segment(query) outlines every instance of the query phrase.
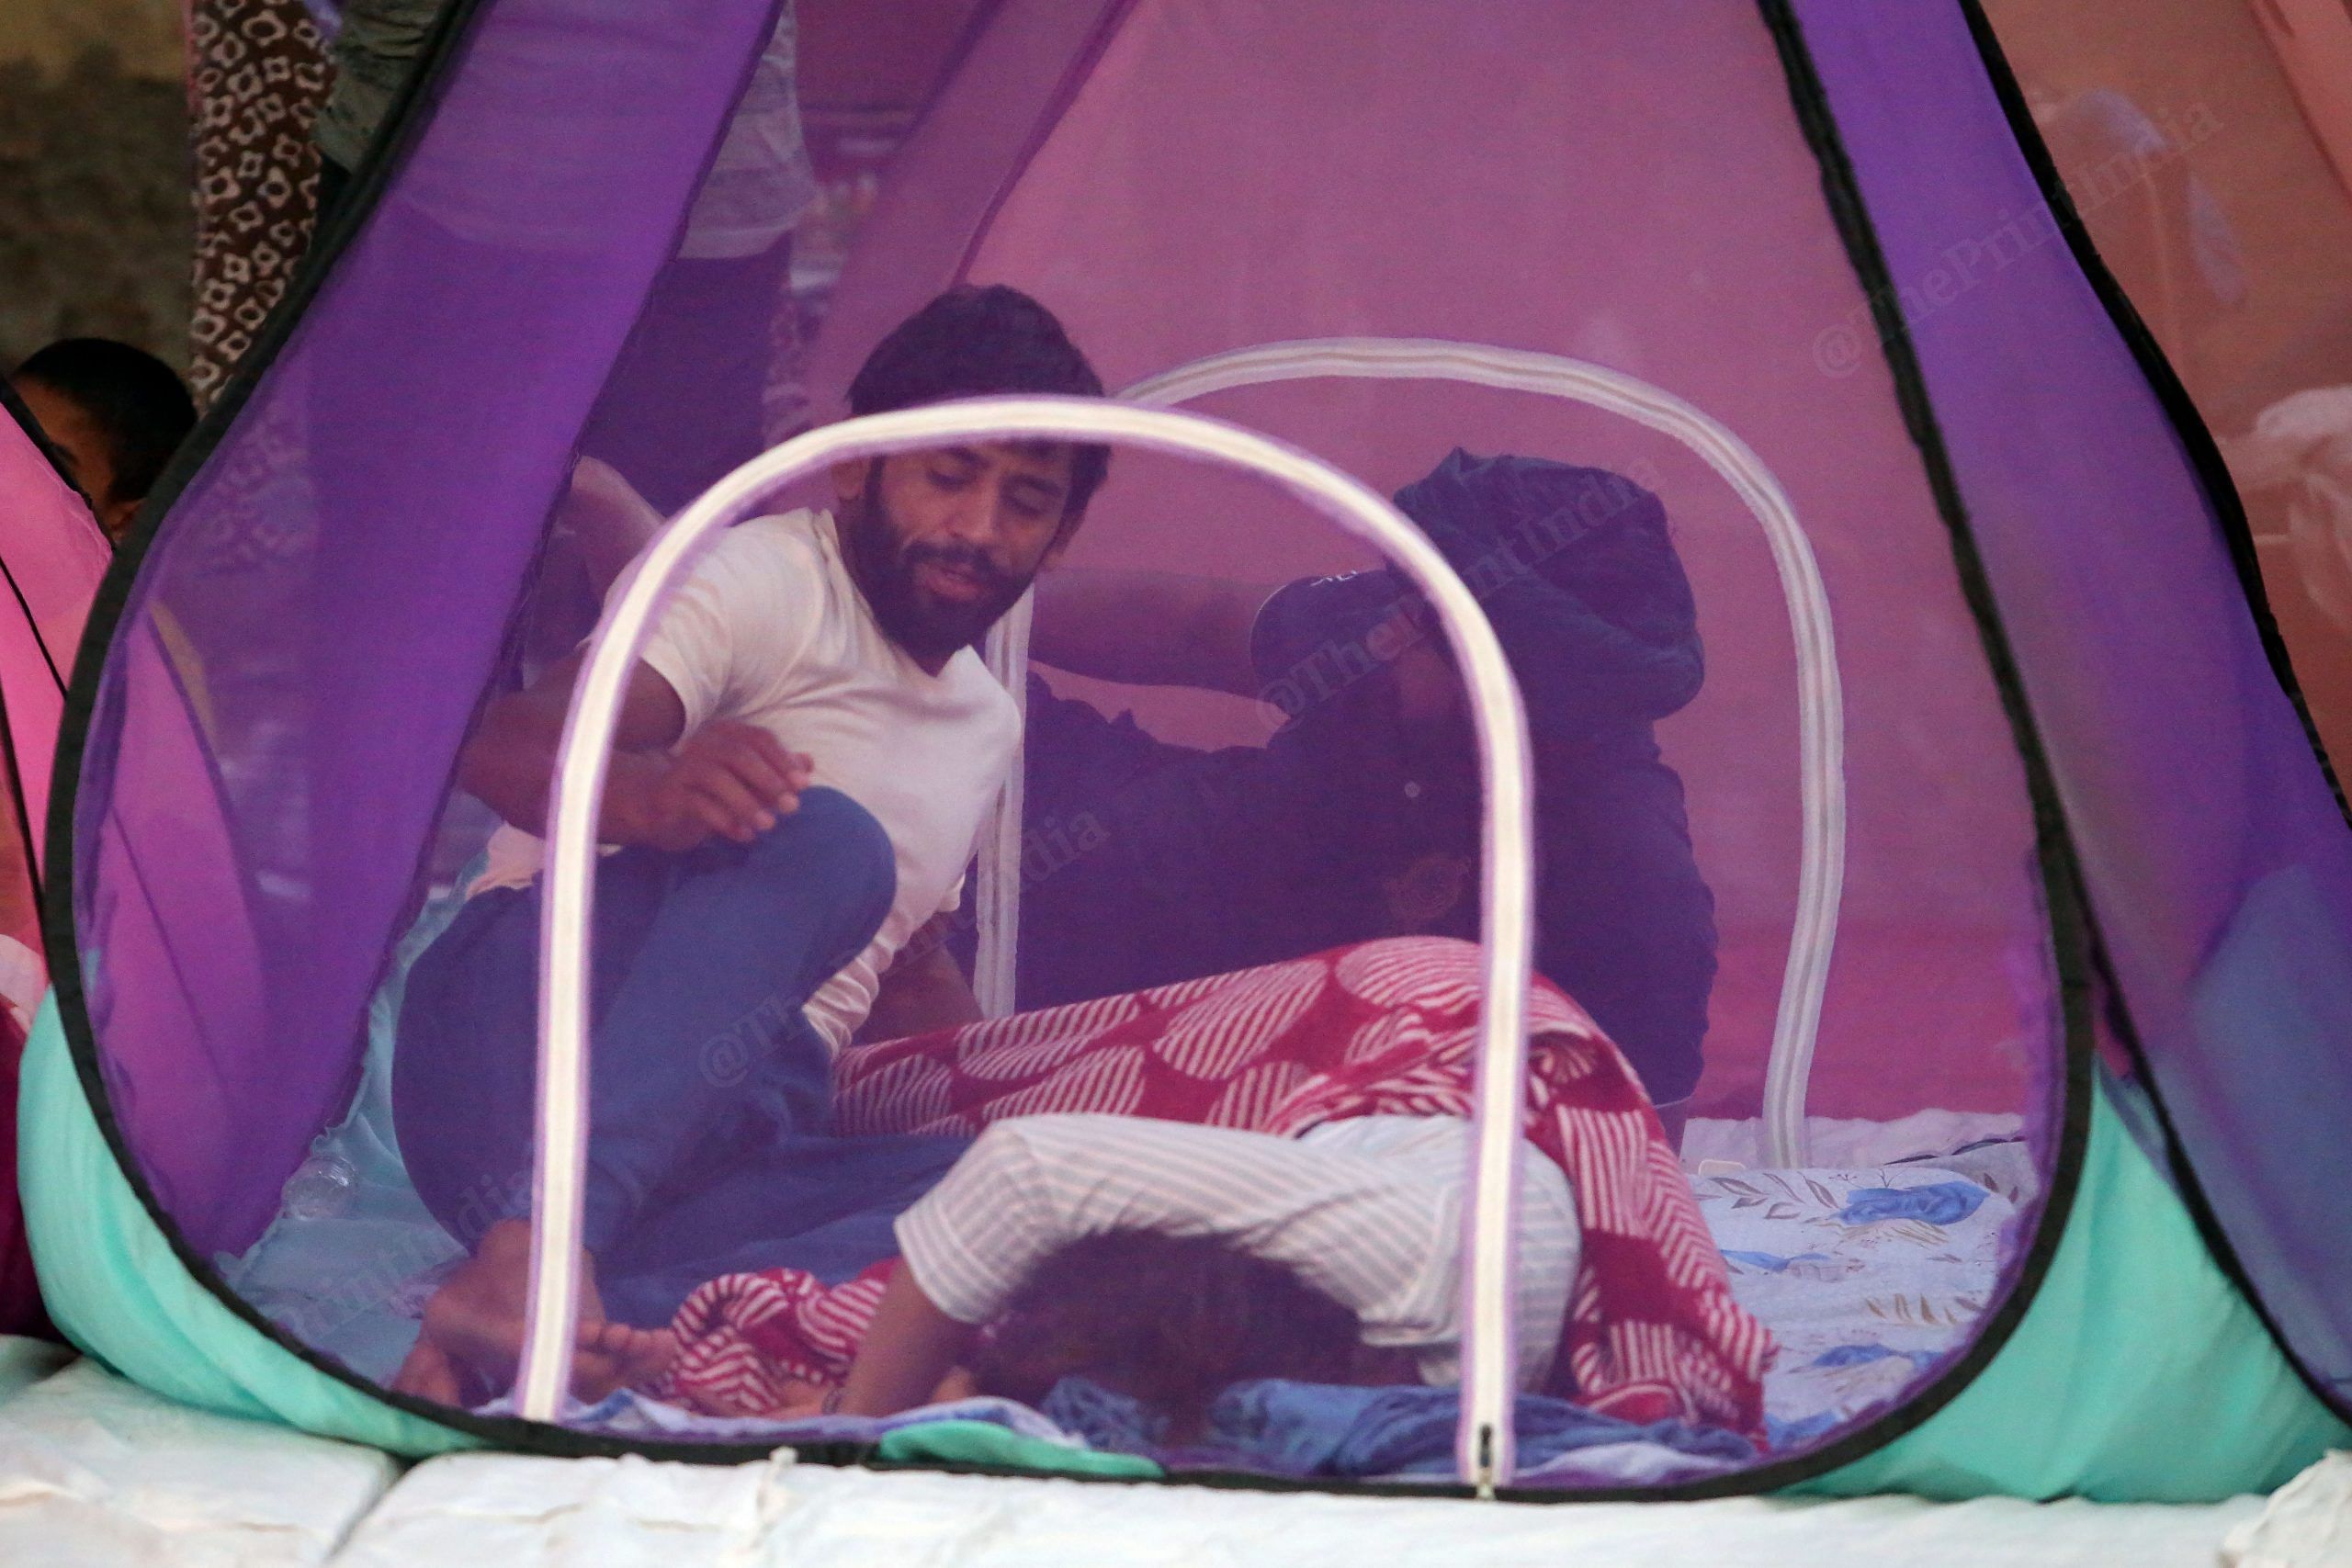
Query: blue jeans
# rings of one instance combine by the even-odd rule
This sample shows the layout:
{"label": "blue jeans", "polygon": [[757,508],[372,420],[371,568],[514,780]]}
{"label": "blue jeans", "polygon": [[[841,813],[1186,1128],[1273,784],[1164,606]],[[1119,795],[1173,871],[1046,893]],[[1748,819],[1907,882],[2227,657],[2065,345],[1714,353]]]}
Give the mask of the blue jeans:
{"label": "blue jeans", "polygon": [[[678,855],[633,847],[605,858],[598,865],[592,982],[591,1136],[586,1178],[586,1239],[608,1314],[624,1322],[661,1325],[697,1283],[720,1272],[789,1265],[837,1281],[896,1252],[891,1222],[953,1165],[966,1140],[942,1137],[838,1138],[831,1134],[830,1051],[801,1013],[808,996],[869,943],[895,897],[894,859],[886,832],[860,805],[835,791],[820,788],[752,845],[718,840]],[[528,1213],[534,1131],[540,891],[537,886],[479,894],[415,964],[407,980],[393,1069],[393,1111],[401,1151],[421,1198],[443,1227],[470,1249],[492,1223]]]}

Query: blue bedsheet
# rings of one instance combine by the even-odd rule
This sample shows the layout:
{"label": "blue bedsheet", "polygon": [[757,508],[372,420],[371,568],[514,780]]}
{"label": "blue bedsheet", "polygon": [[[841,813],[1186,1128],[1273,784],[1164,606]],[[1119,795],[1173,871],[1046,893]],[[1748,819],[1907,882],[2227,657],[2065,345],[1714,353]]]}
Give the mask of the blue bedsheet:
{"label": "blue bedsheet", "polygon": [[371,1001],[362,1077],[345,1119],[313,1141],[310,1164],[347,1182],[346,1194],[332,1206],[288,1204],[244,1255],[215,1258],[223,1279],[239,1295],[310,1345],[379,1382],[389,1379],[414,1344],[423,1303],[465,1252],[426,1211],[409,1180],[394,1131],[390,1092],[392,1053],[405,978],[416,957],[440,935],[463,904],[462,893],[483,863],[479,857],[460,873],[450,890],[429,901],[396,951],[388,977]]}
{"label": "blue bedsheet", "polygon": [[[1236,1384],[1208,1407],[1205,1436],[1196,1443],[1170,1447],[1164,1442],[1164,1425],[1136,1401],[1080,1377],[1060,1381],[1043,1402],[1044,1415],[1096,1448],[1148,1455],[1173,1468],[1230,1468],[1296,1477],[1450,1475],[1454,1472],[1459,1392],[1446,1387],[1354,1387],[1263,1380]],[[1576,1450],[1638,1444],[1668,1450],[1715,1469],[1751,1462],[1757,1451],[1747,1440],[1728,1431],[1669,1422],[1638,1426],[1595,1413],[1562,1399],[1522,1393],[1513,1416],[1521,1470],[1542,1468]]]}

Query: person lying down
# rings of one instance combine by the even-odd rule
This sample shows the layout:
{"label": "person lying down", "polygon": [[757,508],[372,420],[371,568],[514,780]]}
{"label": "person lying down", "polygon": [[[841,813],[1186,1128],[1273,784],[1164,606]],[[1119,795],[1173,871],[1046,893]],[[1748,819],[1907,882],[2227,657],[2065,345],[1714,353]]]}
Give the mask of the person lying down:
{"label": "person lying down", "polygon": [[[1173,1441],[1196,1436],[1208,1404],[1230,1383],[1267,1377],[1323,1383],[1453,1384],[1460,1380],[1462,1253],[1472,1129],[1463,1117],[1378,1114],[1324,1123],[1294,1136],[1114,1115],[1077,1113],[1022,1117],[993,1124],[894,1225],[901,1256],[844,1383],[836,1391],[808,1384],[805,1402],[778,1415],[883,1415],[978,1393],[1039,1404],[1063,1377],[1079,1376],[1151,1408]],[[1521,1388],[1544,1386],[1578,1263],[1579,1227],[1569,1183],[1557,1164],[1531,1149],[1521,1165],[1517,1344]],[[606,1324],[584,1330],[581,1348],[620,1367],[632,1384],[656,1386],[678,1351],[675,1334]]]}
{"label": "person lying down", "polygon": [[[1233,1382],[1353,1380],[1387,1388],[1452,1378],[1463,1331],[1455,1314],[1484,984],[1479,948],[1409,936],[1357,945],[1304,960],[854,1048],[833,1064],[833,1138],[799,1181],[756,1181],[746,1193],[757,1225],[808,1229],[810,1201],[856,1179],[855,1150],[874,1138],[929,1137],[950,1150],[921,1182],[860,1212],[863,1259],[837,1268],[808,1253],[707,1273],[654,1316],[583,1297],[573,1392],[591,1404],[623,1385],[693,1416],[777,1422],[828,1411],[873,1416],[967,1392],[997,1392],[1056,1415],[1072,1401],[1099,1415],[1089,1383],[1157,1408],[1173,1428]],[[1629,1063],[1571,1000],[1540,980],[1530,995],[1523,1155],[1516,1200],[1519,1371],[1533,1393],[1639,1427],[1668,1420],[1759,1438],[1770,1335],[1736,1301],[1686,1179]],[[484,1378],[469,1399],[492,1398],[511,1373],[512,1312],[500,1296],[445,1288],[424,1306],[425,1331]]]}

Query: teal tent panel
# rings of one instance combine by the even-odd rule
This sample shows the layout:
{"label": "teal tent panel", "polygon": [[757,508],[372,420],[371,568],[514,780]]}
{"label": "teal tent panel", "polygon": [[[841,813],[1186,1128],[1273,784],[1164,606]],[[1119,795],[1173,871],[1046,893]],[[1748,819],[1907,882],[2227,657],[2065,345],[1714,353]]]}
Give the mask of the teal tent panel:
{"label": "teal tent panel", "polygon": [[1897,1491],[1953,1499],[1999,1494],[2038,1498],[2079,1495],[2104,1501],[2202,1502],[2273,1490],[2331,1448],[2352,1443],[2350,1431],[2304,1387],[2245,1300],[2219,1268],[2182,1202],[2144,1155],[2103,1090],[2098,1093],[2080,1191],[2051,1268],[2012,1337],[1964,1392],[1916,1430],[1864,1459],[1796,1489],[1840,1495]]}
{"label": "teal tent panel", "polygon": [[[2352,1433],[2303,1388],[2249,1306],[2216,1265],[2185,1209],[2101,1096],[2097,1101],[2080,1195],[2051,1269],[2018,1330],[1989,1366],[1944,1411],[1880,1451],[1794,1490],[1836,1495],[1908,1491],[1934,1497],[2086,1495],[2104,1500],[2199,1502],[2275,1488],[2331,1447],[2352,1444]],[[238,1318],[184,1268],[130,1188],[96,1125],[71,1064],[53,1001],[43,1008],[25,1056],[21,1181],[30,1235],[51,1316],[79,1347],[138,1382],[191,1404],[419,1456],[472,1446],[467,1436],[393,1409],[309,1365]]]}
{"label": "teal tent panel", "polygon": [[395,1409],[305,1362],[237,1316],[186,1269],[130,1187],[96,1123],[74,1068],[52,995],[41,1010],[25,1053],[20,1101],[19,1181],[35,1261],[52,1321],[82,1349],[123,1375],[160,1393],[202,1409],[288,1425],[407,1455],[427,1455],[479,1445],[463,1434]]}
{"label": "teal tent panel", "polygon": [[902,1427],[884,1435],[874,1454],[878,1463],[916,1467],[951,1465],[983,1466],[1036,1473],[1129,1481],[1164,1479],[1168,1472],[1156,1461],[1137,1455],[1069,1448],[1017,1434],[991,1423],[973,1421],[937,1421]]}

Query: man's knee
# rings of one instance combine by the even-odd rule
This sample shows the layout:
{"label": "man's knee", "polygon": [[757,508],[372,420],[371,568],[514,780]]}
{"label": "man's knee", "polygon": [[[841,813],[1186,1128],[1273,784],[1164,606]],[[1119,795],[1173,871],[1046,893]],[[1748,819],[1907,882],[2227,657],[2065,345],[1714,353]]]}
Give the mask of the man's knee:
{"label": "man's knee", "polygon": [[848,795],[827,786],[803,792],[797,809],[784,816],[751,845],[751,861],[758,864],[791,867],[796,873],[820,872],[836,880],[895,879],[895,853],[886,829],[867,809]]}

